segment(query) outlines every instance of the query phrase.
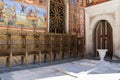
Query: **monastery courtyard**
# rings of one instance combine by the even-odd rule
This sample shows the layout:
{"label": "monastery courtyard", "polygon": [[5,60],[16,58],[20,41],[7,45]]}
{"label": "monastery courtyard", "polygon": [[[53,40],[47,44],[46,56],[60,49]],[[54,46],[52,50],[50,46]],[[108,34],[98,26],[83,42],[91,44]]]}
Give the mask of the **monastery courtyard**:
{"label": "monastery courtyard", "polygon": [[[79,60],[70,62],[66,62],[61,64],[50,65],[44,66],[40,66],[36,64],[37,65],[33,64],[35,65],[32,64],[26,67],[27,66],[22,67],[24,66],[16,66],[11,69],[7,69],[3,68],[3,70],[1,67],[0,72],[1,70],[0,78],[1,78],[0,80],[120,80],[120,66],[119,62],[113,62],[115,61],[110,62],[106,61],[107,62],[101,62],[98,60],[84,59]],[[13,69],[15,70],[12,70]]]}

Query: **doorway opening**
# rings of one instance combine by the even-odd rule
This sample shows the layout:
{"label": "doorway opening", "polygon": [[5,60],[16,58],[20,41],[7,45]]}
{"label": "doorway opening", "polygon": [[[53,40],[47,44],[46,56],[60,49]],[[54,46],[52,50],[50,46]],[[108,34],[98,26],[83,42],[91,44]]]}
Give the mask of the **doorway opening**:
{"label": "doorway opening", "polygon": [[110,59],[111,61],[113,54],[113,41],[112,28],[108,21],[104,20],[100,20],[102,21],[99,21],[95,27],[94,34],[94,42],[95,40],[94,45],[94,54],[95,52],[94,56],[97,57],[99,57],[99,52],[98,54],[97,49],[108,49],[107,53],[106,54],[105,59]]}

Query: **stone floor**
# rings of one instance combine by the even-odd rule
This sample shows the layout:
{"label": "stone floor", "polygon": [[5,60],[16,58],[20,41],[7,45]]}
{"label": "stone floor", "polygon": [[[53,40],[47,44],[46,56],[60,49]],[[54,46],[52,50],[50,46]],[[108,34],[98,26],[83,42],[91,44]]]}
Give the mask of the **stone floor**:
{"label": "stone floor", "polygon": [[120,65],[119,63],[111,62],[100,62],[97,60],[81,59],[83,60],[79,60],[66,63],[54,65],[42,67],[32,68],[17,71],[5,72],[1,73],[0,76],[1,79],[0,80],[120,80]]}

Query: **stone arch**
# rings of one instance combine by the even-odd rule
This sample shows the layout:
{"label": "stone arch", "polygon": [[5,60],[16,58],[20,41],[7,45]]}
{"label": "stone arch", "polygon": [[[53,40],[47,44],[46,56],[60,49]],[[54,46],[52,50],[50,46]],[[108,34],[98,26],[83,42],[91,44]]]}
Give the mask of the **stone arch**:
{"label": "stone arch", "polygon": [[[108,21],[110,24],[112,28],[116,26],[115,24],[115,20],[114,16],[105,14],[103,15],[98,15],[94,17],[90,20],[90,15],[86,15],[86,21],[87,19],[86,23],[87,21],[86,26],[86,56],[88,53],[88,56],[93,55],[94,51],[94,38],[93,34],[94,34],[95,27],[99,21],[104,20]],[[114,32],[113,35],[114,37]],[[114,42],[113,41],[113,43],[114,43]],[[114,46],[113,47],[114,49]]]}
{"label": "stone arch", "polygon": [[115,20],[113,16],[105,15],[100,15],[98,16],[97,16],[91,20],[90,25],[90,27],[93,31],[95,28],[95,27],[99,21],[104,20],[108,21],[110,23],[111,27],[115,26]]}

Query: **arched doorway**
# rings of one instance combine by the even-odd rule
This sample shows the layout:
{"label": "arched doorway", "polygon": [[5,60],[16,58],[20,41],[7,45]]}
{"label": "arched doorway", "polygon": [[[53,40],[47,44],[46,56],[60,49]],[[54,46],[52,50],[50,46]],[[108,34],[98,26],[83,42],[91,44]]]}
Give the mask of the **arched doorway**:
{"label": "arched doorway", "polygon": [[108,21],[104,20],[102,20],[98,22],[95,28],[94,35],[94,39],[95,43],[94,41],[95,45],[95,49],[94,47],[95,53],[95,57],[98,57],[99,55],[97,51],[97,49],[108,49],[107,53],[106,54],[105,59],[112,59],[113,51],[113,39],[112,32],[112,28]]}

